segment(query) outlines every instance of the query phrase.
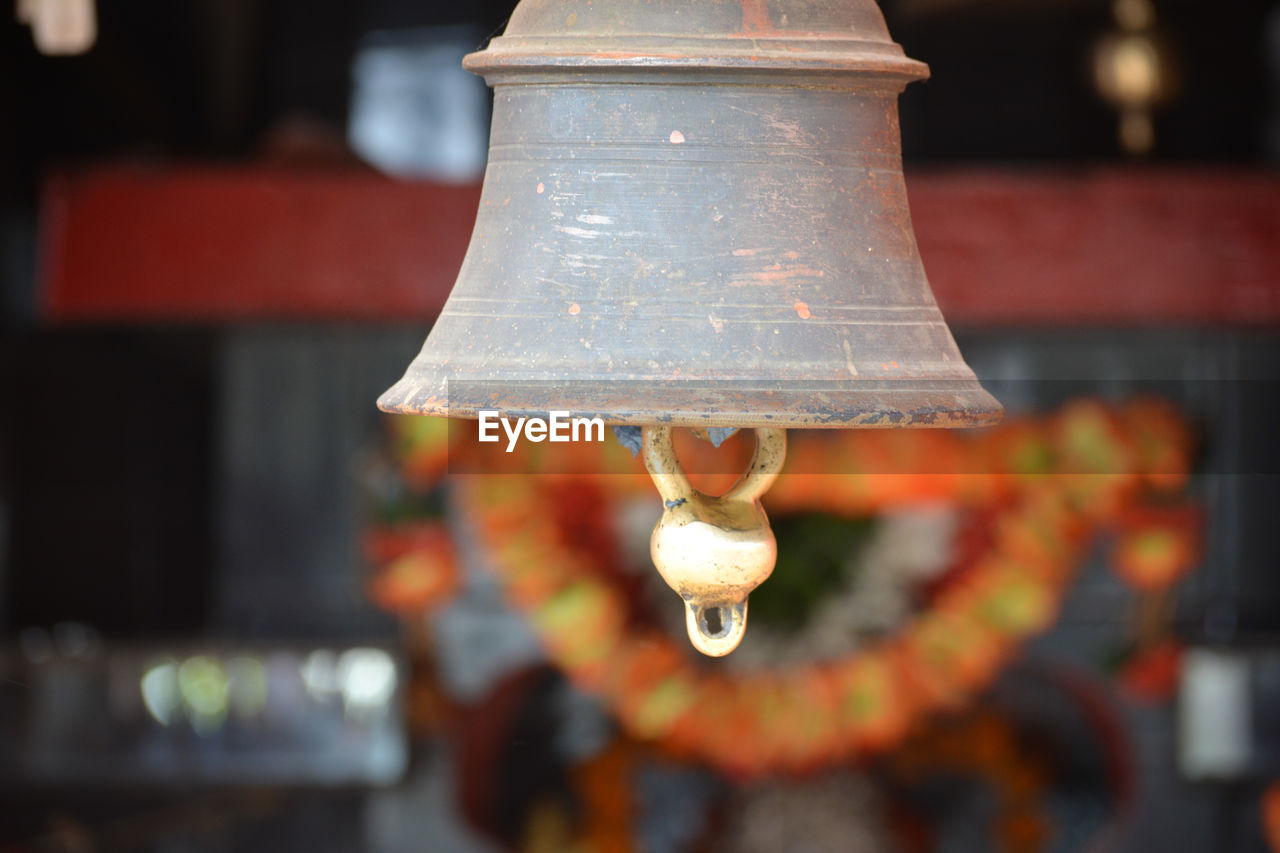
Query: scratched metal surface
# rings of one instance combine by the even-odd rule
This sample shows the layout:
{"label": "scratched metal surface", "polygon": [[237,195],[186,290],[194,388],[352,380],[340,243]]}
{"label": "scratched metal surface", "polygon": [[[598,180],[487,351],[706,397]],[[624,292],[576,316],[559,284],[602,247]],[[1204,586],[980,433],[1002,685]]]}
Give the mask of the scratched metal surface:
{"label": "scratched metal surface", "polygon": [[[872,2],[642,2],[638,0],[526,0],[514,13],[506,34],[465,63],[496,87],[490,154],[476,227],[456,285],[420,355],[378,404],[387,411],[469,417],[483,407],[539,412],[554,408],[601,415],[614,424],[668,423],[705,426],[962,426],[997,422],[1002,412],[965,364],[932,297],[912,230],[902,172],[896,98],[905,84],[928,73],[890,41],[877,7]],[[545,386],[565,381],[565,395],[545,394]]]}

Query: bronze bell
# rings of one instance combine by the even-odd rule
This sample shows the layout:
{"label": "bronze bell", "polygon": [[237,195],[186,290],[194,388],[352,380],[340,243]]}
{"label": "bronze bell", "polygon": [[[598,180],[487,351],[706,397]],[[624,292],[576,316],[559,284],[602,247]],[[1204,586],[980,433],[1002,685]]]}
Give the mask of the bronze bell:
{"label": "bronze bell", "polygon": [[[489,157],[475,230],[457,282],[421,353],[378,403],[387,412],[474,418],[481,409],[528,415],[562,410],[620,425],[756,428],[771,435],[783,428],[962,427],[996,423],[1003,412],[962,359],[930,291],[913,234],[902,171],[896,98],[908,82],[927,77],[927,66],[904,56],[871,0],[522,0],[503,35],[463,61],[496,91]],[[745,624],[745,592],[741,620],[714,618],[689,635],[702,650],[721,655],[736,643]]]}

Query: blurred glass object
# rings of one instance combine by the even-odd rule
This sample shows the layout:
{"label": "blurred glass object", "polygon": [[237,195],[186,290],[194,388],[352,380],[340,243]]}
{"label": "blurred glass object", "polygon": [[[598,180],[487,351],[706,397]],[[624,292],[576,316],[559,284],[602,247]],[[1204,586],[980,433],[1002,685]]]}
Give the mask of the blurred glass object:
{"label": "blurred glass object", "polygon": [[104,648],[101,654],[70,656],[57,647],[46,632],[28,632],[20,649],[0,649],[0,720],[13,722],[0,727],[0,784],[37,785],[167,784],[387,784],[399,780],[408,764],[408,740],[401,706],[402,664],[389,650],[376,648],[314,649],[217,646],[184,649],[159,646]]}
{"label": "blurred glass object", "polygon": [[97,655],[102,645],[102,638],[94,627],[78,622],[60,622],[54,626],[53,633],[54,644],[59,654],[68,658],[91,659]]}
{"label": "blurred glass object", "polygon": [[243,719],[253,718],[262,713],[266,706],[269,686],[267,667],[258,657],[251,655],[241,655],[232,658],[228,663],[229,685],[229,704],[232,712]]}
{"label": "blurred glass object", "polygon": [[1182,672],[1180,703],[1179,756],[1183,773],[1194,780],[1236,783],[1242,781],[1263,782],[1280,778],[1280,649],[1255,647],[1202,649],[1188,653]]}
{"label": "blurred glass object", "polygon": [[42,54],[54,56],[83,54],[92,48],[97,38],[97,21],[95,0],[17,0],[16,14],[18,21],[31,27],[35,45]]}
{"label": "blurred glass object", "polygon": [[199,655],[186,659],[178,669],[178,686],[188,718],[197,732],[206,733],[217,730],[226,718],[229,706],[229,678],[220,661],[206,655]]}
{"label": "blurred glass object", "polygon": [[1192,779],[1229,779],[1243,776],[1250,769],[1252,748],[1250,701],[1251,668],[1249,660],[1241,655],[1198,648],[1187,654],[1183,668],[1180,695],[1180,757],[1183,772]]}
{"label": "blurred glass object", "polygon": [[461,59],[480,44],[484,36],[471,27],[446,27],[370,33],[358,46],[353,64],[353,91],[348,133],[352,148],[365,160],[383,172],[402,178],[426,178],[452,182],[475,182],[482,176],[487,154],[489,105],[486,87],[480,78],[462,70]]}
{"label": "blurred glass object", "polygon": [[337,671],[343,694],[345,711],[348,716],[376,715],[387,711],[396,686],[396,673],[394,663],[387,653],[378,649],[356,648],[344,652],[339,659]]}
{"label": "blurred glass object", "polygon": [[317,702],[328,702],[338,694],[339,686],[336,670],[336,657],[333,651],[325,648],[310,653],[301,664],[299,672],[308,694]]}
{"label": "blurred glass object", "polygon": [[173,723],[181,707],[181,698],[178,688],[178,662],[169,657],[163,657],[148,666],[140,681],[140,687],[144,704],[147,710],[156,721],[167,727]]}

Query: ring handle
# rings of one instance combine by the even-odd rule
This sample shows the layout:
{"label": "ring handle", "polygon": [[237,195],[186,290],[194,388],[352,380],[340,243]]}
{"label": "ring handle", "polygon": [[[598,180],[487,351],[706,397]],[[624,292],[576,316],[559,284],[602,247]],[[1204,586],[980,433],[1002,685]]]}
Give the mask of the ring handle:
{"label": "ring handle", "polygon": [[724,500],[758,501],[777,479],[785,462],[786,452],[786,430],[778,428],[756,428],[755,433],[756,442],[754,452],[748,468],[737,483],[724,494]]}
{"label": "ring handle", "polygon": [[718,603],[704,603],[691,600],[686,602],[686,630],[691,643],[701,653],[709,657],[721,657],[733,651],[740,643],[745,633],[747,621],[748,600]]}
{"label": "ring handle", "polygon": [[785,460],[786,431],[778,428],[757,428],[755,448],[748,468],[723,496],[707,496],[694,488],[676,454],[669,425],[652,425],[642,429],[642,448],[645,464],[666,507],[651,536],[650,547],[655,566],[666,581],[685,601],[687,633],[693,646],[707,656],[721,657],[737,647],[746,632],[748,595],[773,571],[776,560],[776,542],[759,499],[777,478]]}
{"label": "ring handle", "polygon": [[[645,465],[662,498],[669,504],[689,499],[699,492],[693,487],[678,458],[672,440],[671,426],[653,425],[642,427],[642,453]],[[779,428],[755,428],[755,447],[750,464],[742,476],[720,499],[728,501],[757,501],[775,482],[785,462],[786,448],[786,430]]]}
{"label": "ring handle", "polygon": [[644,463],[661,497],[669,505],[692,498],[696,491],[692,486],[678,458],[672,442],[670,426],[653,425],[642,427],[642,452]]}

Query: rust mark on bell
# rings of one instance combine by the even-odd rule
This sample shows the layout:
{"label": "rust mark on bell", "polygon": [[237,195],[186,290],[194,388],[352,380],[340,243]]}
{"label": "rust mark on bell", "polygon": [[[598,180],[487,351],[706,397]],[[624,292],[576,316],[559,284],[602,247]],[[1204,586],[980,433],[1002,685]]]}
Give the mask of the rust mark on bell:
{"label": "rust mark on bell", "polygon": [[[613,424],[831,428],[982,425],[998,421],[1001,408],[980,386],[942,325],[914,240],[901,173],[896,100],[904,85],[928,75],[891,40],[874,0],[725,0],[686,4],[645,0],[521,0],[504,34],[463,62],[496,88],[491,158],[471,247],[448,303],[408,372],[379,402],[387,410],[474,418],[481,409],[590,412]],[[570,9],[579,16],[572,30],[565,26]]]}
{"label": "rust mark on bell", "polygon": [[787,265],[775,264],[763,270],[735,274],[729,283],[734,286],[767,285],[795,279],[816,278],[824,277],[824,271],[805,265]]}
{"label": "rust mark on bell", "polygon": [[845,356],[846,366],[849,373],[853,378],[859,375],[854,362],[852,348],[848,338],[842,340],[842,345]]}
{"label": "rust mark on bell", "polygon": [[774,26],[769,13],[767,0],[741,0],[743,15],[743,32],[762,33],[769,33],[774,31]]}

